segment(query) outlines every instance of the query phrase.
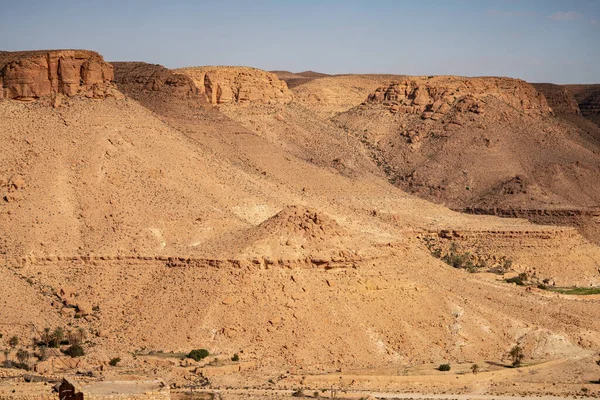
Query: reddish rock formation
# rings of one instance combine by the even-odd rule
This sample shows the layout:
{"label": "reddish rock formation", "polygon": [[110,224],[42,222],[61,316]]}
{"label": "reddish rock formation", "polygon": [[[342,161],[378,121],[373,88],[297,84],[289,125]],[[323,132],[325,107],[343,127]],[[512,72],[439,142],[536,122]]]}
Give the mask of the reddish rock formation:
{"label": "reddish rock formation", "polygon": [[138,95],[149,94],[171,96],[179,98],[192,98],[201,96],[200,92],[191,78],[185,75],[176,73],[160,65],[143,63],[144,62],[113,62],[115,77],[115,82],[122,92],[132,95],[136,99]]}
{"label": "reddish rock formation", "polygon": [[0,52],[0,99],[34,99],[53,94],[62,94],[68,96],[83,95],[87,97],[102,97],[113,92],[115,87],[110,83],[113,79],[113,67],[104,61],[101,55],[95,52],[82,50],[50,50],[46,51]]}
{"label": "reddish rock formation", "polygon": [[192,67],[175,70],[192,78],[201,92],[205,93],[209,101],[213,104],[246,103],[289,103],[292,99],[292,94],[285,82],[280,80],[275,74],[258,69],[246,67]]}
{"label": "reddish rock formation", "polygon": [[514,108],[526,114],[549,114],[551,110],[544,96],[539,93],[529,84],[521,80],[506,78],[469,78],[449,76],[439,76],[435,77],[411,77],[398,82],[394,82],[387,86],[381,87],[369,95],[368,102],[373,103],[382,103],[390,107],[390,112],[397,113],[421,114],[424,119],[437,119],[446,114],[452,109],[462,112],[484,113],[485,97],[492,96],[504,102]]}

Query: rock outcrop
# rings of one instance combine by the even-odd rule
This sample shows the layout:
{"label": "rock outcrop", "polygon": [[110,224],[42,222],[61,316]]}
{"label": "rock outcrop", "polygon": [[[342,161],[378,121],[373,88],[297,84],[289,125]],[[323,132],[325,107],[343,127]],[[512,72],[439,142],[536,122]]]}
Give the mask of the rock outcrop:
{"label": "rock outcrop", "polygon": [[549,105],[556,114],[573,114],[577,115],[581,114],[579,106],[572,94],[565,88],[559,85],[547,83],[533,83],[534,88],[544,95]]}
{"label": "rock outcrop", "polygon": [[188,76],[182,74],[178,74],[160,65],[143,63],[144,62],[113,62],[115,78],[115,82],[121,91],[125,93],[134,95],[143,94],[162,94],[179,98],[193,98],[201,95],[193,80]]}
{"label": "rock outcrop", "polygon": [[548,114],[552,111],[543,95],[538,92],[529,84],[521,80],[506,78],[470,78],[447,76],[435,77],[410,77],[379,88],[369,95],[367,103],[381,103],[388,106],[392,113],[420,114],[425,119],[438,119],[452,110],[482,114],[485,110],[485,97],[492,96],[525,114]]}
{"label": "rock outcrop", "polygon": [[49,50],[45,51],[0,52],[0,98],[9,99],[36,99],[47,95],[60,94],[68,96],[83,95],[87,97],[103,97],[114,92],[115,88],[112,84],[113,76],[113,68],[109,63],[105,62],[101,55],[93,51],[79,50]]}
{"label": "rock outcrop", "polygon": [[184,74],[192,78],[196,85],[212,104],[253,103],[289,103],[292,99],[292,94],[285,82],[280,80],[275,74],[265,71],[248,67],[226,67],[195,67],[178,69],[176,72]]}
{"label": "rock outcrop", "polygon": [[565,88],[573,95],[579,106],[582,116],[593,122],[600,127],[600,84],[591,84],[589,85],[565,85]]}

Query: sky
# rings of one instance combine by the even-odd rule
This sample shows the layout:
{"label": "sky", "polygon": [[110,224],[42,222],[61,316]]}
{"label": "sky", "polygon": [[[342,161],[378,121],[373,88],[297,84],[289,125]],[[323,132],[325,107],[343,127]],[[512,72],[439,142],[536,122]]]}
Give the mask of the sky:
{"label": "sky", "polygon": [[211,1],[125,0],[0,0],[0,50],[12,51],[19,50],[72,48],[96,50],[108,61],[142,61],[164,65],[169,68],[204,65],[247,65],[267,70],[314,71],[329,73],[385,73],[419,75],[508,76],[535,82],[570,83],[600,83],[600,0],[431,0],[425,1],[379,0],[364,1],[346,0],[278,0],[215,0]]}

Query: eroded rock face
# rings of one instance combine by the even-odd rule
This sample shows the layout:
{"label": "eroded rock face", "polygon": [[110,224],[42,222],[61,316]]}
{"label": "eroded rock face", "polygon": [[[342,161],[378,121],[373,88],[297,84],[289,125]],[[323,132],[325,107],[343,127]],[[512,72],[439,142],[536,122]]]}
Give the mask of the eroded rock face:
{"label": "eroded rock face", "polygon": [[193,67],[180,69],[175,71],[189,76],[193,79],[200,91],[204,93],[212,104],[253,103],[289,103],[292,99],[292,94],[285,82],[280,80],[274,73],[247,67]]}
{"label": "eroded rock face", "polygon": [[367,103],[381,103],[389,107],[391,112],[396,113],[421,114],[424,119],[438,119],[452,110],[482,114],[485,112],[485,97],[492,96],[526,114],[548,114],[552,111],[543,95],[538,92],[529,84],[521,80],[506,78],[469,78],[446,76],[436,77],[411,77],[379,88],[368,96]]}
{"label": "eroded rock face", "polygon": [[563,86],[568,92],[572,94],[577,102],[583,116],[593,122],[600,127],[600,84],[591,84],[587,85],[583,84],[581,85],[565,85]]}
{"label": "eroded rock face", "polygon": [[565,88],[559,85],[544,83],[533,83],[534,88],[544,95],[553,111],[558,114],[574,114],[579,115],[581,112],[578,103],[570,92]]}
{"label": "eroded rock face", "polygon": [[34,99],[53,94],[62,94],[68,96],[83,95],[89,97],[103,97],[115,90],[111,82],[114,78],[112,66],[104,61],[101,55],[95,52],[83,50],[51,50],[47,51],[0,52],[0,99]]}
{"label": "eroded rock face", "polygon": [[136,95],[142,92],[147,93],[162,94],[179,98],[192,98],[200,95],[199,91],[192,79],[188,76],[182,74],[178,74],[160,65],[150,64],[139,62],[113,62],[116,84],[124,93]]}

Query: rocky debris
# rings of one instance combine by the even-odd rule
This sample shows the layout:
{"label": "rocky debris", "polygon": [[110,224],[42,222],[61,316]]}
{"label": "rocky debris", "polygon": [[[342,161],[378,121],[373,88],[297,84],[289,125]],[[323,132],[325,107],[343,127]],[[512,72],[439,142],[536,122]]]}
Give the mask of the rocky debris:
{"label": "rocky debris", "polygon": [[285,208],[277,214],[262,223],[259,227],[263,230],[270,232],[295,232],[317,238],[323,239],[324,235],[339,236],[343,234],[343,230],[333,219],[318,212],[299,206],[290,206]]}
{"label": "rocky debris", "polygon": [[228,104],[237,103],[244,104],[256,102],[261,103],[289,103],[292,99],[292,94],[285,82],[280,80],[275,74],[250,67],[224,67],[195,67],[178,69],[176,72],[184,74],[192,78],[199,90],[206,95],[209,102],[213,104]]}
{"label": "rocky debris", "polygon": [[537,90],[544,95],[549,105],[556,114],[581,114],[579,106],[572,94],[565,88],[558,85],[546,83],[532,83],[536,90]]}
{"label": "rocky debris", "polygon": [[127,94],[141,92],[149,93],[154,92],[159,92],[169,96],[174,96],[178,98],[194,98],[201,95],[200,91],[196,86],[193,80],[188,76],[176,73],[160,65],[143,63],[144,62],[113,62],[115,81],[120,90]]}
{"label": "rocky debris", "polygon": [[502,101],[508,105],[526,114],[542,115],[551,113],[552,111],[543,95],[539,93],[529,84],[521,80],[506,78],[468,78],[447,76],[429,77],[410,77],[379,88],[369,95],[367,103],[380,103],[388,107],[392,113],[420,114],[423,119],[437,120],[453,110],[463,113],[470,112],[483,115],[485,109],[486,97],[492,96]]}
{"label": "rocky debris", "polygon": [[21,200],[23,196],[22,190],[27,186],[23,177],[19,175],[13,175],[10,179],[6,180],[6,179],[0,176],[0,197],[6,202],[13,202]]}
{"label": "rocky debris", "polygon": [[113,67],[104,61],[101,55],[95,52],[83,50],[49,50],[45,51],[0,52],[0,99],[8,99],[31,100],[50,95],[62,94],[68,96],[82,95],[95,98],[115,94],[116,90],[112,84],[113,76]]}

